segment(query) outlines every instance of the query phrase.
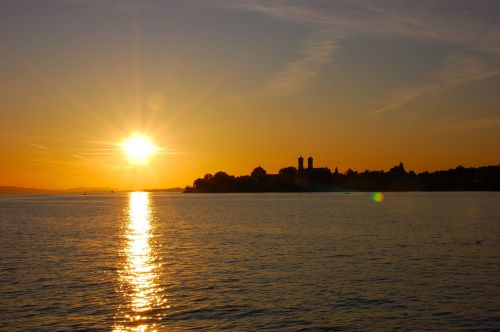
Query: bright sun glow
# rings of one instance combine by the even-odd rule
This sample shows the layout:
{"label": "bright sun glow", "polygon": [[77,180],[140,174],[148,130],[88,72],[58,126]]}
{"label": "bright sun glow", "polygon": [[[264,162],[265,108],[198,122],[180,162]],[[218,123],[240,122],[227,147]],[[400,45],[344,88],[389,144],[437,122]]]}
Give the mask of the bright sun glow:
{"label": "bright sun glow", "polygon": [[125,139],[121,145],[124,152],[131,162],[140,164],[141,163],[146,163],[152,155],[158,152],[158,148],[148,137],[141,135],[137,134]]}

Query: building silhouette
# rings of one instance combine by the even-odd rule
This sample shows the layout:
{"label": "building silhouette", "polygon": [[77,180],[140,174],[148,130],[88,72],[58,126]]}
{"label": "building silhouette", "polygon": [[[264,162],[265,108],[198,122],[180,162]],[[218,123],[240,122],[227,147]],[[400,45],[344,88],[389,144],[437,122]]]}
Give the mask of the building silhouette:
{"label": "building silhouette", "polygon": [[307,157],[307,168],[304,167],[304,158],[300,155],[297,160],[298,168],[291,166],[280,169],[278,174],[269,174],[260,166],[255,168],[250,175],[233,176],[221,171],[214,174],[207,174],[203,177],[195,180],[192,187],[187,186],[185,192],[305,192],[328,191],[456,191],[464,190],[483,191],[500,191],[500,165],[474,168],[467,168],[460,166],[453,169],[430,172],[426,171],[418,174],[412,171],[407,171],[402,162],[386,171],[378,170],[359,172],[349,169],[343,174],[336,167],[333,174],[328,167],[315,168],[313,156]]}
{"label": "building silhouette", "polygon": [[310,178],[312,180],[316,179],[315,178],[319,179],[323,179],[331,176],[331,171],[329,168],[325,167],[318,168],[314,168],[314,160],[312,156],[309,156],[307,160],[307,169],[305,169],[303,164],[304,160],[302,156],[301,155],[298,159],[298,172],[297,172],[299,176]]}

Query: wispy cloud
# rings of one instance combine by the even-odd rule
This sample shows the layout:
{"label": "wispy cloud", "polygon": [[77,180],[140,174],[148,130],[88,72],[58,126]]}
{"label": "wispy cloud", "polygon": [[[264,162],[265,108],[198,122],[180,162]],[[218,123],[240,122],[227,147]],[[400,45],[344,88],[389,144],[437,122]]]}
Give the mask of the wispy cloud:
{"label": "wispy cloud", "polygon": [[400,108],[401,107],[409,103],[421,95],[431,90],[436,86],[433,84],[426,86],[419,86],[399,88],[394,90],[382,103],[383,104],[372,112],[374,114],[378,114]]}
{"label": "wispy cloud", "polygon": [[23,142],[24,145],[32,147],[38,149],[47,150],[50,149],[46,146],[34,143],[28,142]]}
{"label": "wispy cloud", "polygon": [[420,96],[426,94],[430,94],[441,93],[467,83],[484,79],[496,75],[500,73],[500,69],[497,65],[489,63],[480,57],[468,54],[460,54],[456,53],[449,56],[440,70],[432,75],[429,83],[417,86],[395,89],[389,97],[383,102],[381,106],[373,111],[374,115],[393,110],[398,109],[411,102]]}
{"label": "wispy cloud", "polygon": [[442,92],[460,85],[466,82],[484,79],[499,73],[500,69],[497,63],[492,63],[482,58],[472,54],[455,53],[449,56],[441,70],[436,73],[437,79],[441,81],[440,87]]}
{"label": "wispy cloud", "polygon": [[431,129],[437,132],[454,132],[467,131],[478,130],[488,128],[500,127],[500,116],[493,116],[489,117],[485,117],[473,119],[457,121],[450,122],[434,125]]}
{"label": "wispy cloud", "polygon": [[328,30],[324,30],[315,33],[299,44],[297,58],[286,65],[284,69],[273,77],[265,88],[266,91],[270,92],[289,93],[294,92],[300,88],[307,82],[315,77],[322,66],[329,62],[337,46],[336,42],[341,35]]}
{"label": "wispy cloud", "polygon": [[[322,65],[328,63],[334,54],[339,36],[348,36],[356,33],[397,36],[405,38],[440,41],[461,52],[471,53],[453,53],[429,79],[429,84],[413,85],[394,89],[389,95],[385,103],[372,113],[376,114],[397,109],[423,94],[443,92],[466,83],[483,79],[497,74],[500,67],[500,2],[487,0],[430,0],[408,1],[380,0],[375,2],[370,0],[333,0],[329,1],[313,0],[309,1],[287,0],[272,1],[254,0],[235,0],[230,2],[221,2],[225,8],[243,10],[263,14],[276,19],[304,25],[311,29],[336,31],[338,35],[328,39],[314,37],[299,44],[300,53],[298,58],[285,65],[285,69],[274,76],[267,88],[271,90],[293,91],[318,74]],[[319,47],[308,46],[308,42]],[[311,52],[319,57],[309,56]]]}

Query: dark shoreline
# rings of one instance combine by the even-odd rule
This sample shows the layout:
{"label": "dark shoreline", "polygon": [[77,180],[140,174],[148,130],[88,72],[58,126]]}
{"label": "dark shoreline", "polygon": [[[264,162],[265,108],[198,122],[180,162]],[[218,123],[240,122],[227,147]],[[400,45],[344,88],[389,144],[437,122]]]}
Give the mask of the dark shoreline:
{"label": "dark shoreline", "polygon": [[281,169],[278,174],[269,174],[261,167],[255,168],[250,175],[238,176],[233,176],[221,171],[214,174],[207,174],[202,178],[195,179],[192,186],[185,187],[184,193],[248,193],[271,192],[283,193],[288,192],[443,192],[466,191],[500,191],[500,165],[466,168],[461,166],[444,171],[425,172],[417,173],[411,171],[407,172],[402,163],[392,168],[388,171],[369,171],[359,172],[351,170],[341,174],[337,169],[332,173],[327,167],[321,168],[302,168],[299,162],[299,168],[289,167]]}

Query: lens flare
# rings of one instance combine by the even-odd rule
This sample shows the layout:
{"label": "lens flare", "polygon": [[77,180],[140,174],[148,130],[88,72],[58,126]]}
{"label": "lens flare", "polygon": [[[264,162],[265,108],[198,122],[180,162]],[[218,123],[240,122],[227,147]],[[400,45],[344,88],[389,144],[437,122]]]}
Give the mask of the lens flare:
{"label": "lens flare", "polygon": [[370,195],[371,196],[371,200],[376,203],[380,203],[383,202],[384,198],[384,197],[383,193],[379,192],[375,192]]}

